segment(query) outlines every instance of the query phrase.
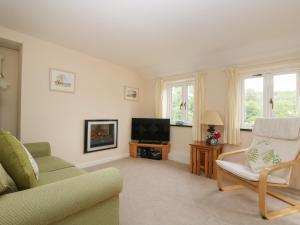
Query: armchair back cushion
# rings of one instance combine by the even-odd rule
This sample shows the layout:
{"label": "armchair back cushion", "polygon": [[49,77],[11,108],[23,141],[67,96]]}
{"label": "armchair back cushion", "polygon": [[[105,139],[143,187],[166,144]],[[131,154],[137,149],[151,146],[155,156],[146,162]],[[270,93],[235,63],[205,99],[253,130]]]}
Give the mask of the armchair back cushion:
{"label": "armchair back cushion", "polygon": [[290,140],[294,140],[299,138],[300,118],[296,117],[297,118],[260,118],[256,119],[255,124],[253,130],[253,134],[256,136],[260,136],[272,138],[277,139]]}
{"label": "armchair back cushion", "polygon": [[255,139],[252,143],[249,149],[246,153],[246,159],[248,164],[252,170],[252,171],[257,173],[261,172],[264,168],[272,166],[281,162],[282,162],[282,159],[278,154],[273,145],[273,143],[270,139],[260,138],[255,138]]}
{"label": "armchair back cushion", "polygon": [[[249,165],[253,172],[259,173],[263,169],[279,163],[287,162],[295,159],[299,153],[300,147],[300,139],[299,134],[300,122],[300,118],[294,118],[276,119],[257,119],[254,127],[253,132],[255,136],[249,149],[246,153],[246,163]],[[284,170],[276,171],[271,174],[282,178],[288,181],[290,177],[291,173],[291,169],[286,169]]]}

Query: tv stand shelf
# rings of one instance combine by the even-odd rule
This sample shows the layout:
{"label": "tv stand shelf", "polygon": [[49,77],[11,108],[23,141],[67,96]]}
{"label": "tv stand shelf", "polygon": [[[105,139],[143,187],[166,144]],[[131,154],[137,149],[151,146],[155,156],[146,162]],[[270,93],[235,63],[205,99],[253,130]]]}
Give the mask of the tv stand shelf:
{"label": "tv stand shelf", "polygon": [[130,141],[129,143],[130,151],[130,157],[135,158],[137,157],[137,151],[138,147],[143,147],[156,148],[160,148],[162,153],[162,160],[168,160],[168,154],[170,151],[171,144],[156,144],[142,143]]}

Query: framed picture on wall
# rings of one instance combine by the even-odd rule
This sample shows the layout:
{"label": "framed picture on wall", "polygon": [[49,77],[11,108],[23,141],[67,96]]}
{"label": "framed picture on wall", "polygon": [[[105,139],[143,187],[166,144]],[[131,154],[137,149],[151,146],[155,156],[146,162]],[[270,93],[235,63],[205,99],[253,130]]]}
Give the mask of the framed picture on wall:
{"label": "framed picture on wall", "polygon": [[75,91],[75,73],[71,72],[64,71],[57,69],[52,69],[54,68],[50,69],[50,90],[52,91],[69,92],[74,93]]}
{"label": "framed picture on wall", "polygon": [[139,89],[137,88],[125,86],[124,89],[124,97],[126,100],[130,100],[137,101],[139,97]]}
{"label": "framed picture on wall", "polygon": [[84,153],[90,153],[96,151],[100,151],[115,148],[117,148],[118,142],[118,120],[85,120],[85,124],[84,145]]}

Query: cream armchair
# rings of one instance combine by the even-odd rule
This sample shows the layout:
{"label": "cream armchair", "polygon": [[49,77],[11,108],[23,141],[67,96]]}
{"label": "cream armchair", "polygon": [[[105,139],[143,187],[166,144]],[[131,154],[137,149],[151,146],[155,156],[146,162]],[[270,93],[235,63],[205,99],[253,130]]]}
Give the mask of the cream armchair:
{"label": "cream armchair", "polygon": [[[287,188],[290,183],[291,174],[295,165],[300,163],[300,156],[299,152],[300,148],[300,138],[299,134],[300,122],[300,118],[293,118],[291,119],[257,119],[253,128],[254,138],[250,147],[249,148],[236,151],[224,153],[219,156],[217,162],[217,184],[220,191],[234,190],[246,187],[258,193],[259,201],[259,208],[261,216],[265,219],[271,219],[281,217],[296,212],[300,212],[300,204],[289,199],[285,196],[276,192],[269,190],[269,187]],[[260,152],[256,149],[257,143],[266,142],[268,143],[268,147],[272,149],[273,156],[276,155],[275,163],[262,168],[258,171],[253,170],[253,166],[249,165],[249,161],[242,163],[231,162],[226,160],[227,157],[238,154],[244,154],[248,155],[250,150],[255,150],[255,158],[258,159]],[[290,205],[290,207],[274,211],[268,211],[266,199],[267,195],[271,196]],[[224,186],[223,181],[225,177],[237,184],[236,185]]]}

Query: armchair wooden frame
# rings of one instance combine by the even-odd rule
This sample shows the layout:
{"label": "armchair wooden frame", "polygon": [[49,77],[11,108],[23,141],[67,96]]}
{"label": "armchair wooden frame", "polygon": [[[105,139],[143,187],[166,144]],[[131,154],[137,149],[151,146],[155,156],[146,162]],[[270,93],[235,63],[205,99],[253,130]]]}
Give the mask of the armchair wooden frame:
{"label": "armchair wooden frame", "polygon": [[[234,190],[239,189],[246,187],[258,193],[259,201],[259,208],[262,218],[267,219],[272,219],[277,218],[288,215],[293,213],[300,212],[300,204],[296,202],[291,200],[285,196],[281,194],[273,192],[268,190],[268,187],[274,187],[285,188],[289,186],[289,180],[287,184],[278,184],[267,182],[268,175],[272,172],[278,170],[287,168],[291,168],[293,170],[294,165],[300,164],[300,151],[295,160],[283,163],[278,164],[271,167],[267,168],[260,172],[259,181],[252,181],[244,179],[225,170],[217,166],[217,184],[220,191]],[[267,203],[266,199],[267,195],[277,199],[289,205],[289,207],[283,209],[272,211],[268,211]],[[227,156],[239,154],[243,153],[249,149],[243,149],[237,151],[229,152],[221,154],[218,158],[218,160],[222,160]],[[225,177],[239,185],[231,185],[223,186],[223,178]]]}

